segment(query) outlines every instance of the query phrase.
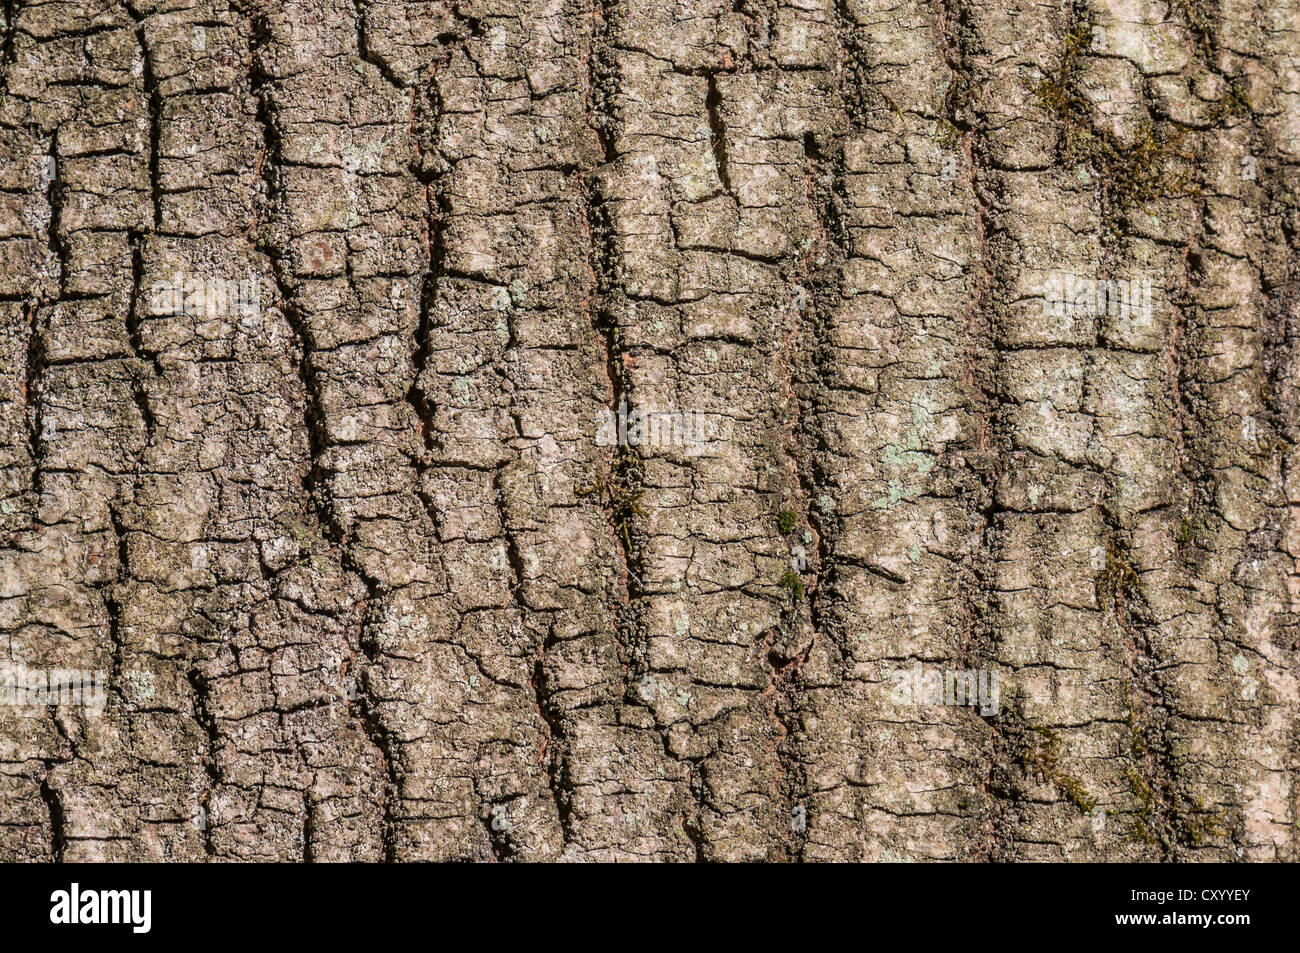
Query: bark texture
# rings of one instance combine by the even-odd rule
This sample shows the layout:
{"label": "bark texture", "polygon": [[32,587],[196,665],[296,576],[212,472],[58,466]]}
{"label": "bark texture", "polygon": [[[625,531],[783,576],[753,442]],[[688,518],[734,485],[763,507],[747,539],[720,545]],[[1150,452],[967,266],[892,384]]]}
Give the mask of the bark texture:
{"label": "bark texture", "polygon": [[[0,62],[0,663],[106,673],[106,708],[0,706],[0,860],[1300,860],[1300,448],[1300,4],[1295,0],[381,0],[4,2]],[[898,672],[998,672],[1000,708],[897,703]],[[689,411],[706,421],[707,441],[606,444],[599,431],[620,407]],[[1046,305],[1060,275],[1100,284],[1150,281],[1150,309]],[[158,307],[158,288],[255,281],[258,307]]]}

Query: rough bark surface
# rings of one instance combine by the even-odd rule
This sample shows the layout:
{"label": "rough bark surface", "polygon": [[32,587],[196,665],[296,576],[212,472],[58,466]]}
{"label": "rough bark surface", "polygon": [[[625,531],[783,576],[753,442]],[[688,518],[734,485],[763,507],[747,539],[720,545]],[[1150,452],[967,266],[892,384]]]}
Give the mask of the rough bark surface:
{"label": "rough bark surface", "polygon": [[[388,0],[4,2],[0,62],[0,663],[106,672],[107,706],[0,707],[0,860],[1300,860],[1300,724],[1300,2],[1290,0]],[[1000,673],[1001,707],[896,704],[897,673],[915,667]],[[598,431],[619,407],[689,410],[708,422],[707,442],[606,446]],[[1151,309],[1045,308],[1058,275],[1151,283]],[[157,288],[178,274],[207,282],[258,281],[261,307],[158,309]]]}

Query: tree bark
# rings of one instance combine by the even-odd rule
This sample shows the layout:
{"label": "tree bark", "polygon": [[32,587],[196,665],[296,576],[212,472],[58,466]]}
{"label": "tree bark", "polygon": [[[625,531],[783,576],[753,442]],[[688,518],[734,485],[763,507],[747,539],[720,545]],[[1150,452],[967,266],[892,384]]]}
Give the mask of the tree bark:
{"label": "tree bark", "polygon": [[1058,6],[1014,0],[654,0],[244,0],[84,5],[8,0],[0,49],[0,627],[11,672],[103,672],[105,705],[0,705],[0,860],[1299,860],[1300,352],[1300,4],[1295,0],[1091,0]]}

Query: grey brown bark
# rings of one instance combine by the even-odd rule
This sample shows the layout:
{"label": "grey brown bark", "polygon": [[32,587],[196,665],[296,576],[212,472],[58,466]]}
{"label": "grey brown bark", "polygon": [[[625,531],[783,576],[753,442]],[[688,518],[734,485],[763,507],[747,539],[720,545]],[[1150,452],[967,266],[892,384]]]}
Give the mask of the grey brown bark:
{"label": "grey brown bark", "polygon": [[[106,705],[0,705],[0,860],[1299,860],[1300,378],[1300,8],[1294,0],[623,2],[616,0],[174,0],[86,5],[9,0],[0,37],[0,663],[12,669],[104,672]],[[900,672],[998,673],[999,705],[899,704]],[[666,410],[669,428],[703,420],[705,440],[604,440],[624,409]]]}

